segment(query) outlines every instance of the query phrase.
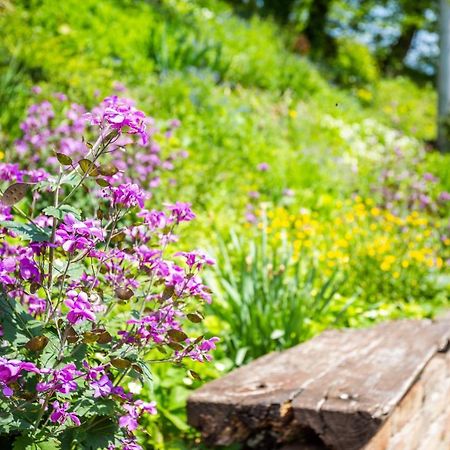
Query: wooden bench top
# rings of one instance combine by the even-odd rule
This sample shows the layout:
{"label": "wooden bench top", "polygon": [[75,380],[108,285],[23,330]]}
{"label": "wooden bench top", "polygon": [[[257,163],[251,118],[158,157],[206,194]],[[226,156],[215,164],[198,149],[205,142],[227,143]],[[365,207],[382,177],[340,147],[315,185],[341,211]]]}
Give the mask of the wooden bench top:
{"label": "wooden bench top", "polygon": [[[208,444],[225,445],[236,442],[271,438],[275,443],[306,439],[304,448],[331,448],[341,450],[360,449],[370,440],[412,385],[427,363],[435,354],[448,346],[450,335],[450,319],[436,321],[421,321],[405,320],[388,322],[366,329],[335,330],[326,332],[307,342],[282,352],[271,353],[219,379],[209,383],[193,393],[188,400],[188,421],[199,430]],[[308,447],[306,441],[316,443]],[[262,431],[266,437],[260,437]]]}

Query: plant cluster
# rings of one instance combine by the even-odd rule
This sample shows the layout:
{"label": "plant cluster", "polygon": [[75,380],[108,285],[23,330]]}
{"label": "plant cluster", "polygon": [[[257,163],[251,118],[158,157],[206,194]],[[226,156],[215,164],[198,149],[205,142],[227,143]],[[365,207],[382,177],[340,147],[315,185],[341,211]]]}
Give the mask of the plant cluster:
{"label": "plant cluster", "polygon": [[[71,105],[66,112],[66,120],[57,126],[52,123],[54,112],[49,101],[32,105],[22,126],[24,136],[15,144],[20,156],[46,169],[21,169],[18,164],[1,164],[0,177],[7,186],[1,198],[0,324],[1,330],[0,384],[2,389],[0,408],[0,433],[14,440],[15,448],[74,448],[139,448],[135,435],[140,416],[157,413],[155,402],[141,400],[126,388],[130,380],[143,384],[152,382],[151,365],[164,362],[180,364],[186,359],[208,361],[217,339],[191,334],[191,325],[202,322],[201,304],[211,302],[211,293],[198,276],[204,266],[214,262],[200,251],[174,251],[177,227],[196,218],[189,204],[180,202],[165,205],[162,210],[144,208],[155,184],[155,168],[167,164],[158,160],[158,146],[153,138],[152,121],[129,100],[111,96],[87,114],[79,105]],[[98,134],[94,143],[76,138],[79,134],[87,134],[86,121],[91,135]],[[88,205],[76,200],[83,190],[90,193]],[[129,158],[138,158],[143,164],[129,166]],[[47,157],[50,146],[55,149],[52,157]],[[191,377],[199,376],[191,370]]]}
{"label": "plant cluster", "polygon": [[[287,236],[291,239],[294,260],[303,260],[308,257],[316,264],[320,273],[326,276],[331,276],[337,268],[347,275],[347,283],[338,292],[348,298],[356,293],[365,305],[395,304],[406,301],[419,304],[436,296],[445,297],[446,288],[436,281],[447,272],[450,263],[448,223],[423,211],[414,211],[401,215],[378,204],[371,198],[364,199],[358,196],[351,200],[335,202],[331,196],[322,196],[322,210],[314,211],[304,208],[298,211],[285,207],[259,211],[256,227],[262,228],[269,235],[268,240],[274,248],[281,247]],[[449,201],[440,201],[441,209]]]}

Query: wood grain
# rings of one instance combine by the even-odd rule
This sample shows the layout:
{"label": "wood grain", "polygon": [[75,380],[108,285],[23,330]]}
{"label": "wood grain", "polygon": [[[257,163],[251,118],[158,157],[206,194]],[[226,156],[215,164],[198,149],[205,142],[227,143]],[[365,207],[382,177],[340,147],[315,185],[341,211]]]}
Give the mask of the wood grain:
{"label": "wood grain", "polygon": [[441,349],[447,346],[450,334],[450,320],[433,321],[399,321],[389,322],[367,329],[328,331],[310,341],[283,352],[269,354],[243,367],[220,379],[207,384],[192,394],[188,402],[188,417],[190,424],[199,429],[205,441],[210,444],[227,445],[236,442],[246,442],[257,448],[276,448],[279,444],[291,441],[302,448],[347,450],[360,449],[374,436],[412,385],[430,359]]}

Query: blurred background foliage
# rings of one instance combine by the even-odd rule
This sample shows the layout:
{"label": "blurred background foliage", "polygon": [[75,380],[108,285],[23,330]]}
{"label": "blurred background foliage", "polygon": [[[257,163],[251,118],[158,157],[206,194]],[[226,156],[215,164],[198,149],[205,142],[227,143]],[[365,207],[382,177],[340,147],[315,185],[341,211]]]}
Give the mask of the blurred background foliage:
{"label": "blurred background foliage", "polygon": [[330,326],[365,326],[388,318],[433,316],[449,305],[450,231],[449,227],[450,157],[433,152],[436,129],[436,96],[435,87],[437,2],[429,0],[323,0],[231,1],[209,0],[65,0],[0,0],[0,157],[5,163],[14,160],[13,146],[28,105],[36,101],[30,90],[36,84],[42,88],[41,100],[61,91],[89,108],[123,84],[142,109],[159,121],[180,118],[182,125],[167,142],[165,152],[184,147],[190,154],[167,191],[157,193],[155,201],[191,201],[199,219],[180,238],[212,252],[218,260],[217,269],[208,273],[216,302],[205,311],[204,332],[221,336],[222,342],[211,365],[196,364],[193,368],[203,380],[191,379],[182,368],[154,367],[154,389],[146,394],[159,403],[159,415],[147,423],[142,438],[151,449],[202,448],[196,433],[187,426],[184,407],[188,391],[268,351],[283,349],[302,341]]}

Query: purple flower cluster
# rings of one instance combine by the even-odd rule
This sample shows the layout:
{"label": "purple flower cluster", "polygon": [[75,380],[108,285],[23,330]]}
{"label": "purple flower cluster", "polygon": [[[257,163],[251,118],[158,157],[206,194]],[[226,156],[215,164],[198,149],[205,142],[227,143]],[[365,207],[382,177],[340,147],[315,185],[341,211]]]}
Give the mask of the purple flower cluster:
{"label": "purple flower cluster", "polygon": [[67,252],[72,253],[78,250],[93,250],[99,242],[104,241],[105,235],[104,231],[95,220],[91,220],[81,221],[76,219],[72,213],[66,214],[64,220],[60,225],[56,231],[56,235],[55,244],[62,247]]}
{"label": "purple flower cluster", "polygon": [[111,188],[112,206],[118,206],[127,208],[131,208],[135,206],[140,206],[138,207],[143,208],[145,199],[145,194],[140,187],[136,184],[126,183],[128,184],[122,184]]}
{"label": "purple flower cluster", "polygon": [[85,114],[85,118],[90,121],[92,125],[98,125],[104,128],[117,130],[120,133],[124,132],[130,134],[136,134],[140,135],[143,144],[147,144],[148,136],[146,132],[146,117],[144,113],[134,107],[134,102],[127,99],[122,99],[116,96],[111,96],[106,98],[100,106],[94,109],[92,113]]}
{"label": "purple flower cluster", "polygon": [[153,415],[157,414],[156,406],[156,402],[145,402],[141,400],[138,400],[133,403],[124,404],[123,407],[126,412],[127,413],[119,418],[119,427],[125,428],[129,431],[133,431],[137,429],[138,425],[138,420],[143,413],[147,413]]}
{"label": "purple flower cluster", "polygon": [[[17,417],[36,424],[36,433],[58,439],[66,425],[75,429],[96,420],[95,412],[85,417],[81,410],[93,399],[108,410],[107,417],[116,427],[108,448],[115,449],[113,442],[121,442],[119,448],[140,449],[134,434],[143,414],[156,415],[156,403],[136,397],[125,389],[131,380],[143,382],[149,377],[148,358],[154,358],[154,350],[159,348],[165,355],[163,360],[179,363],[185,358],[202,362],[210,360],[217,338],[192,338],[187,335],[193,323],[203,320],[202,305],[211,301],[211,292],[201,279],[201,270],[215,262],[201,251],[176,251],[177,227],[196,218],[190,204],[181,202],[166,204],[163,210],[145,210],[145,202],[152,197],[149,191],[161,183],[161,170],[175,170],[174,160],[186,155],[163,157],[161,147],[153,141],[153,123],[128,100],[110,96],[87,116],[81,105],[69,104],[64,94],[55,94],[56,102],[40,101],[31,107],[22,125],[23,137],[15,143],[22,159],[31,163],[25,171],[16,163],[0,164],[0,180],[6,185],[17,182],[38,183],[21,201],[29,202],[20,218],[10,206],[0,205],[0,217],[5,221],[0,244],[0,300],[6,307],[0,313],[0,343],[6,354],[15,356],[0,358],[0,389],[13,410],[20,403],[31,407],[14,410]],[[90,144],[79,136],[97,129],[97,138]],[[170,139],[180,122],[172,121],[164,134]],[[42,162],[51,174],[33,165]],[[81,163],[80,158],[90,161],[89,169]],[[9,340],[12,328],[17,336],[17,340]],[[83,189],[93,193],[89,196],[80,195]],[[20,418],[23,411],[36,415]],[[141,136],[140,143],[135,142],[134,135]],[[17,315],[21,321],[12,320]]]}
{"label": "purple flower cluster", "polygon": [[69,311],[67,315],[67,319],[69,323],[73,325],[81,322],[86,320],[91,321],[95,323],[96,317],[92,309],[91,301],[90,303],[87,293],[83,292],[78,293],[73,290],[67,291],[67,298],[64,303],[68,307]]}
{"label": "purple flower cluster", "polygon": [[9,360],[0,356],[0,387],[2,387],[3,396],[10,397],[15,393],[11,385],[17,383],[24,372],[40,373],[38,369],[33,363],[29,362],[24,362],[19,360],[13,359]]}

